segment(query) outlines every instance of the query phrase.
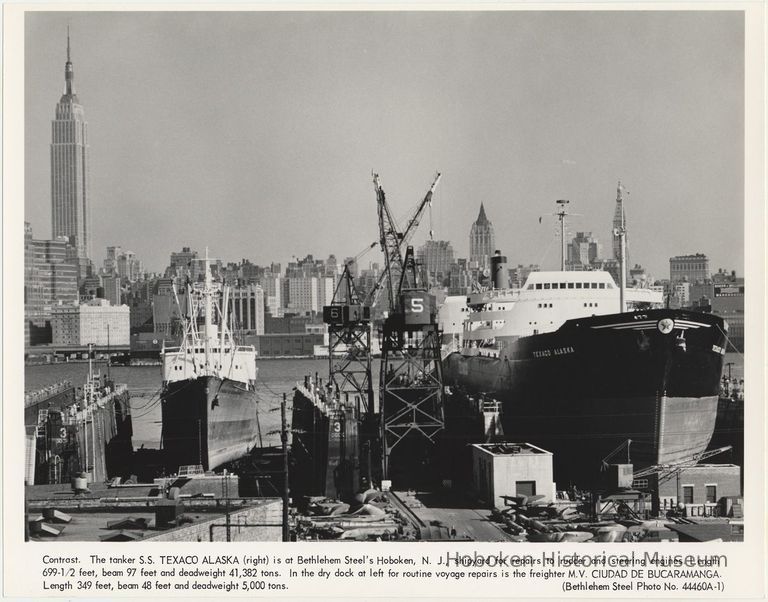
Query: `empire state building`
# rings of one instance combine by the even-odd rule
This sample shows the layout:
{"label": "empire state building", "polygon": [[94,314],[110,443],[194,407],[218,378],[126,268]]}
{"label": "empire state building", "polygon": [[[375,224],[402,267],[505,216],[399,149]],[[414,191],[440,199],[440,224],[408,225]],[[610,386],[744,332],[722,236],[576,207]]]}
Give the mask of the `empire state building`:
{"label": "empire state building", "polygon": [[75,92],[73,67],[70,56],[69,33],[67,39],[67,60],[65,66],[65,91],[55,108],[55,118],[52,122],[51,167],[52,232],[54,238],[62,236],[67,237],[76,252],[82,276],[91,256],[91,235],[88,137],[83,108]]}

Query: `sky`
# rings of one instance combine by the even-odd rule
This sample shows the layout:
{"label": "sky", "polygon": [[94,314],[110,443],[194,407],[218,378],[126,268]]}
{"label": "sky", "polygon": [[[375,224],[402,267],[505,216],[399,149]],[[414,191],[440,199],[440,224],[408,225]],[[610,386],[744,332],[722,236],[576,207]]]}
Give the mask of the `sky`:
{"label": "sky", "polygon": [[[630,262],[643,264],[655,278],[668,277],[668,259],[673,255],[704,252],[713,268],[744,270],[744,25],[742,12],[527,11],[519,12],[28,12],[25,25],[25,215],[37,239],[51,236],[50,165],[51,119],[64,87],[67,25],[70,29],[76,89],[89,125],[93,256],[99,267],[110,244],[134,251],[150,271],[163,271],[171,252],[188,246],[225,261],[284,262],[311,253],[317,258],[354,256],[379,238],[372,170],[377,172],[395,215],[406,216],[423,197],[438,170],[443,175],[413,243],[422,244],[431,226],[435,239],[451,240],[457,256],[467,257],[469,232],[482,201],[496,232],[496,243],[511,265],[537,263],[547,270],[560,266],[555,199],[570,199],[569,232],[590,231],[601,241],[603,256],[611,255],[611,232],[618,179],[625,187]],[[359,262],[382,261],[378,247],[363,256]]]}

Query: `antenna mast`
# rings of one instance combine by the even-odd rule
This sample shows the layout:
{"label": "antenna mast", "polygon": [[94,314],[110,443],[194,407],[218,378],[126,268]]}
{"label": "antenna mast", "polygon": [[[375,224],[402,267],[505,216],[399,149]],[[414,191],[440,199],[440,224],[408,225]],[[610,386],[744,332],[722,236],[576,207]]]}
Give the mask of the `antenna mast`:
{"label": "antenna mast", "polygon": [[623,188],[619,180],[617,188],[617,202],[621,209],[620,223],[613,231],[614,237],[619,238],[620,248],[619,284],[620,294],[620,313],[626,312],[625,294],[626,282],[626,224],[623,206],[622,192]]}
{"label": "antenna mast", "polygon": [[555,215],[559,218],[561,233],[561,271],[565,271],[566,242],[565,241],[565,218],[568,214],[567,209],[567,205],[569,204],[569,200],[564,199],[560,199],[555,201],[559,205],[559,209]]}

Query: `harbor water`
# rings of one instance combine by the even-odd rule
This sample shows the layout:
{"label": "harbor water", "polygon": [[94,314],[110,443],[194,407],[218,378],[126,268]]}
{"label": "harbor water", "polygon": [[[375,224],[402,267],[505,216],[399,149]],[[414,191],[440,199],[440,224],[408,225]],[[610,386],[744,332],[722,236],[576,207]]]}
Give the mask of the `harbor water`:
{"label": "harbor water", "polygon": [[[260,407],[260,423],[263,445],[279,445],[280,414],[279,409],[282,394],[286,393],[290,404],[296,384],[302,382],[305,376],[317,373],[324,381],[328,375],[328,359],[260,359],[258,363],[257,394]],[[155,366],[111,366],[110,373],[115,382],[127,384],[132,400],[133,439],[134,447],[159,448],[161,429],[160,393],[162,382],[161,367]],[[83,362],[25,366],[25,391],[32,391],[67,379],[75,384],[86,382],[89,364]],[[728,353],[725,357],[724,366],[732,362],[731,373],[734,379],[744,379],[744,362],[742,354]],[[372,366],[374,386],[378,383],[378,360]],[[106,374],[106,365],[97,363],[93,369]],[[723,372],[729,374],[725,366]]]}
{"label": "harbor water", "polygon": [[[265,359],[258,361],[257,394],[260,410],[259,414],[263,445],[279,445],[280,414],[279,410],[282,394],[286,392],[289,404],[292,398],[292,390],[297,382],[303,382],[304,376],[317,372],[322,379],[328,378],[328,359]],[[111,377],[115,382],[127,384],[131,397],[134,448],[159,448],[161,433],[161,418],[160,395],[162,383],[161,366],[110,366]],[[88,362],[75,362],[25,366],[25,391],[32,391],[67,379],[76,385],[86,382],[88,371]],[[106,374],[107,368],[104,363],[94,363],[94,370]]]}

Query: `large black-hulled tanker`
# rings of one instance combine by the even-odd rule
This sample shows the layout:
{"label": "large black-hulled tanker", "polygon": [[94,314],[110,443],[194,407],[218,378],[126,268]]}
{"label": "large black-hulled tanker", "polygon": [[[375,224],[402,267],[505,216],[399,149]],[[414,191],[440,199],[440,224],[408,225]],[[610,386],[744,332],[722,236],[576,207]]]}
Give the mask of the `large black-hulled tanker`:
{"label": "large black-hulled tanker", "polygon": [[[502,421],[506,438],[534,443],[555,453],[556,478],[595,473],[602,458],[622,442],[631,439],[631,461],[637,466],[685,461],[704,451],[710,442],[715,424],[720,377],[726,341],[727,325],[715,315],[656,308],[610,314],[610,308],[619,307],[615,283],[607,272],[537,272],[518,290],[493,290],[469,296],[461,348],[444,359],[445,382],[474,396],[483,392],[503,402]],[[636,291],[628,296],[647,307],[653,300],[652,291]]]}

